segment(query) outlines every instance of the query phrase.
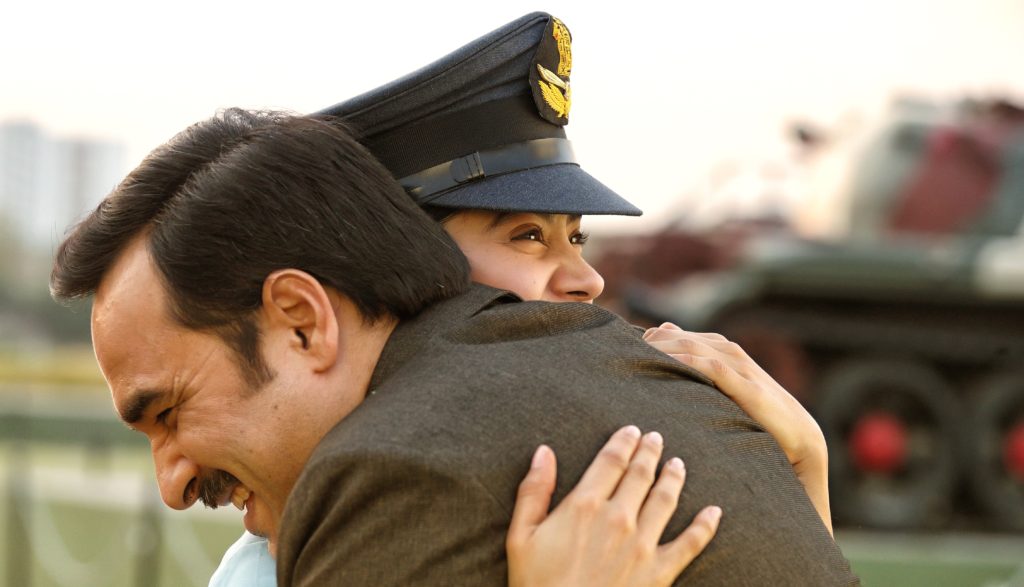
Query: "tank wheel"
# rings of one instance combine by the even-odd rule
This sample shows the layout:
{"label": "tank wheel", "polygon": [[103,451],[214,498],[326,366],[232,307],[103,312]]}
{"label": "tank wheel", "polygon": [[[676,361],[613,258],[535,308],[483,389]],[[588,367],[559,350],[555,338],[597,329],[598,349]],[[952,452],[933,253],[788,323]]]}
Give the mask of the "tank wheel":
{"label": "tank wheel", "polygon": [[815,412],[829,445],[831,502],[836,521],[885,528],[905,528],[939,526],[948,519],[959,474],[957,452],[960,445],[957,429],[958,403],[954,391],[938,373],[914,361],[866,358],[838,363],[824,375],[819,384]]}
{"label": "tank wheel", "polygon": [[969,442],[972,466],[971,485],[974,494],[980,504],[988,510],[994,523],[1009,529],[1024,530],[1024,372],[1009,372],[1000,374],[986,381],[979,389],[979,397],[974,414]]}

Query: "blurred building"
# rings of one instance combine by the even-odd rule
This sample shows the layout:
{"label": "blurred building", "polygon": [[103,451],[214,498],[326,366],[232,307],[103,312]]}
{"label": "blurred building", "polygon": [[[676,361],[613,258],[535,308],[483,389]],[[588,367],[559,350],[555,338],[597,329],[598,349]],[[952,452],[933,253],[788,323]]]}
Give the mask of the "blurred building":
{"label": "blurred building", "polygon": [[47,281],[53,252],[69,226],[100,201],[116,184],[125,172],[126,148],[118,142],[54,135],[30,121],[0,122],[0,351],[11,348],[21,351],[48,347],[56,343],[88,340],[88,311],[69,312],[48,298]]}
{"label": "blurred building", "polygon": [[52,249],[60,239],[68,225],[94,206],[114,187],[125,171],[126,150],[123,144],[113,141],[53,136],[32,121],[0,122],[0,216],[6,218],[5,228],[13,232],[15,239],[34,249]]}

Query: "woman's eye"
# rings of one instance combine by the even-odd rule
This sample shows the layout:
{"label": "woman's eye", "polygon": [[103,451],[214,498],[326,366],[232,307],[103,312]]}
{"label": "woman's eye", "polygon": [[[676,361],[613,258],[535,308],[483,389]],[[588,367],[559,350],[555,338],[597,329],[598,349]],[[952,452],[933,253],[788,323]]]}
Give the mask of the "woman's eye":
{"label": "woman's eye", "polygon": [[159,413],[156,417],[156,421],[160,423],[164,423],[170,415],[173,409],[174,408],[167,408]]}
{"label": "woman's eye", "polygon": [[540,242],[543,243],[544,239],[542,231],[535,228],[523,232],[513,236],[511,240],[520,240]]}
{"label": "woman's eye", "polygon": [[577,232],[570,237],[570,243],[574,245],[584,245],[589,239],[589,233],[581,232]]}

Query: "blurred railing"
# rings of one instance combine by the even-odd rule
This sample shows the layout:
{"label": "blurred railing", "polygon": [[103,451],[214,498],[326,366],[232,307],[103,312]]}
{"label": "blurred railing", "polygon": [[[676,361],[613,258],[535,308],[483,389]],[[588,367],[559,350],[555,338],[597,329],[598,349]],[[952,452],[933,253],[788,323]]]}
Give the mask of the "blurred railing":
{"label": "blurred railing", "polygon": [[[30,399],[24,394],[0,393],[0,585],[11,587],[146,587],[205,586],[220,554],[242,530],[236,512],[206,511],[171,512],[161,504],[153,479],[147,441],[120,424],[107,402],[73,403],[66,398]],[[866,585],[899,585],[903,587],[1024,587],[1024,567],[1018,554],[1024,551],[1023,537],[956,534],[885,534],[840,528],[836,537]]]}
{"label": "blurred railing", "polygon": [[[0,394],[0,515],[3,572],[1,584],[13,587],[108,585],[132,587],[188,584],[205,585],[226,538],[241,530],[237,522],[205,511],[192,516],[190,520],[215,518],[217,543],[180,514],[164,519],[165,510],[153,483],[146,440],[120,423],[108,406],[97,406],[96,402],[34,401],[23,394],[19,396]],[[122,465],[126,458],[132,466]]]}

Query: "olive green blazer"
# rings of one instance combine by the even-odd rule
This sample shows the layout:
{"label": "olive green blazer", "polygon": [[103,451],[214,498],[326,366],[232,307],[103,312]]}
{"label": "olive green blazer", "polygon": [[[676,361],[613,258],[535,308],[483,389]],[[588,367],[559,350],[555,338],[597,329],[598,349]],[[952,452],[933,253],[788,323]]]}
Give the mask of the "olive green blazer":
{"label": "olive green blazer", "polygon": [[279,586],[500,585],[506,583],[505,539],[518,486],[538,445],[545,442],[556,451],[559,465],[556,501],[571,489],[608,437],[622,425],[635,424],[645,431],[656,430],[665,436],[665,457],[682,456],[689,472],[681,503],[665,535],[675,537],[702,507],[715,503],[725,510],[718,534],[706,550],[678,580],[688,586],[805,585],[814,587],[857,584],[844,557],[828,533],[774,439],[724,395],[695,376],[693,371],[646,345],[631,326],[606,310],[591,305],[524,302],[504,292],[476,285],[469,293],[435,306],[398,326],[381,355],[366,400],[323,439],[303,471],[285,509],[279,543],[278,576]]}

